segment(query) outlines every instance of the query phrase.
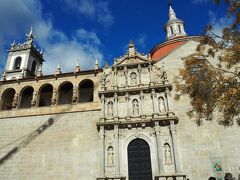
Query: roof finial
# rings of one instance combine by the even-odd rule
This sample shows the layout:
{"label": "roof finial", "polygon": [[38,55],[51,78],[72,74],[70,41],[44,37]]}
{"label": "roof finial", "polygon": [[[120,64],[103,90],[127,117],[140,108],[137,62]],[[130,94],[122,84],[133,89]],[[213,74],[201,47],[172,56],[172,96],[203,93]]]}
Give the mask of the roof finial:
{"label": "roof finial", "polygon": [[94,67],[95,70],[99,69],[99,63],[98,59],[96,59]]}
{"label": "roof finial", "polygon": [[33,41],[34,38],[35,40],[35,36],[33,34],[33,28],[34,30],[33,26],[31,26],[30,31],[27,35],[26,33],[27,41],[27,43],[32,43]]}
{"label": "roof finial", "polygon": [[76,64],[75,73],[78,72],[80,72],[80,64],[79,66],[80,62],[79,64],[79,59],[78,59]]}
{"label": "roof finial", "polygon": [[61,74],[61,68],[59,63],[55,72],[55,75],[57,75]]}

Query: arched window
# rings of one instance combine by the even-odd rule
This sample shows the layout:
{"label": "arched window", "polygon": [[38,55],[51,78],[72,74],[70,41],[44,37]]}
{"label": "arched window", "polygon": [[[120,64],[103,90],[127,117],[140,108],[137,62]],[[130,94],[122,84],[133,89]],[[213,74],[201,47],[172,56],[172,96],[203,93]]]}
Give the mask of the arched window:
{"label": "arched window", "polygon": [[51,101],[53,92],[53,86],[50,84],[46,84],[48,85],[44,85],[40,90],[40,96],[39,103],[39,107],[45,106],[49,106],[51,105]]}
{"label": "arched window", "polygon": [[36,61],[33,61],[32,64],[31,71],[34,75],[35,73],[37,64]]}
{"label": "arched window", "polygon": [[14,65],[14,70],[16,70],[20,69],[21,65],[22,59],[21,57],[17,57],[15,60]]}
{"label": "arched window", "polygon": [[61,86],[60,84],[59,93],[59,99],[58,104],[70,104],[72,103],[73,89],[73,84],[70,82],[67,82],[63,83]]}
{"label": "arched window", "polygon": [[14,99],[15,91],[14,89],[10,88],[8,89],[6,89],[3,93],[1,99],[1,110],[11,110],[12,108],[12,104]]}
{"label": "arched window", "polygon": [[20,96],[21,97],[20,106],[19,108],[29,108],[31,107],[31,103],[33,95],[34,90],[33,87],[27,87],[23,89]]}
{"label": "arched window", "polygon": [[82,80],[84,81],[80,82],[79,87],[79,102],[82,103],[87,102],[91,102],[93,101],[94,85],[93,81],[92,81],[88,79],[89,80]]}

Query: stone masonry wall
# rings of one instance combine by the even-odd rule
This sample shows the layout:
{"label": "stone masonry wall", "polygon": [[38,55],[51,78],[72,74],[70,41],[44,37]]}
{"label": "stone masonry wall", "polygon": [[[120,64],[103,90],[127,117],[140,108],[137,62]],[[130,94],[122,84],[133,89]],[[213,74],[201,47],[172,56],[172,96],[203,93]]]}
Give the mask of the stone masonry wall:
{"label": "stone masonry wall", "polygon": [[[208,177],[212,176],[216,176],[216,172],[213,167],[216,162],[219,162],[222,166],[223,174],[227,172],[232,173],[234,177],[238,177],[240,164],[240,128],[235,125],[233,127],[229,127],[225,128],[217,124],[216,122],[219,117],[215,117],[215,122],[205,122],[202,126],[198,127],[194,121],[190,119],[186,114],[190,107],[189,98],[182,96],[180,100],[172,102],[173,106],[173,112],[176,112],[179,119],[179,124],[176,125],[177,131],[178,142],[180,159],[181,164],[183,173],[187,174],[187,177],[191,179],[198,180],[208,179]],[[191,41],[179,48],[168,56],[158,63],[160,67],[164,61],[165,70],[167,71],[168,78],[172,84],[175,78],[179,72],[179,68],[183,67],[183,57],[186,57],[195,52],[197,42]],[[174,83],[172,95],[174,96]]]}
{"label": "stone masonry wall", "polygon": [[0,125],[1,129],[0,134],[0,179],[23,180],[33,179],[38,180],[46,179],[57,180],[77,180],[91,180],[96,179],[99,172],[98,143],[98,134],[96,124],[99,118],[100,111],[87,111],[85,112],[69,113],[54,115],[37,116],[0,119]]}

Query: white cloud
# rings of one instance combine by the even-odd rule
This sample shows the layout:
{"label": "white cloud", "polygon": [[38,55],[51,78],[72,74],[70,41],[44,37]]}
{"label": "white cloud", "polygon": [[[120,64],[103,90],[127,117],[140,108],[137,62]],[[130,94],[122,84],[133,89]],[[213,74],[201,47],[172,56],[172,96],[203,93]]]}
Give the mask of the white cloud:
{"label": "white cloud", "polygon": [[77,12],[86,16],[93,20],[95,20],[106,28],[110,26],[114,23],[114,18],[109,8],[109,3],[105,0],[62,0],[68,7],[72,9],[77,11]]}
{"label": "white cloud", "polygon": [[[90,32],[82,28],[77,29],[72,35],[68,35],[61,31],[53,27],[52,20],[43,18],[42,12],[42,8],[41,4],[39,0],[27,0],[23,1],[15,0],[0,0],[0,47],[1,55],[7,42],[11,39],[12,41],[16,38],[19,39],[19,36],[26,34],[26,29],[30,29],[30,25],[34,25],[34,32],[37,38],[38,45],[45,50],[44,58],[46,61],[43,67],[43,71],[47,74],[53,74],[55,70],[58,63],[61,65],[63,72],[73,71],[78,58],[80,62],[81,69],[92,69],[96,58],[100,59],[100,64],[103,57],[101,50],[101,42],[97,36],[95,32]],[[4,56],[0,56],[1,59],[0,64],[0,71],[6,63],[6,55]]]}
{"label": "white cloud", "polygon": [[146,46],[146,41],[148,37],[147,34],[143,33],[145,34],[138,35],[140,36],[136,39],[136,45],[142,48],[145,48]]}
{"label": "white cloud", "polygon": [[232,18],[225,16],[221,17],[217,17],[217,15],[211,11],[209,11],[209,16],[210,20],[209,24],[211,24],[213,28],[214,33],[219,36],[221,37],[222,36],[222,32],[224,28],[229,27],[233,22],[233,18]]}

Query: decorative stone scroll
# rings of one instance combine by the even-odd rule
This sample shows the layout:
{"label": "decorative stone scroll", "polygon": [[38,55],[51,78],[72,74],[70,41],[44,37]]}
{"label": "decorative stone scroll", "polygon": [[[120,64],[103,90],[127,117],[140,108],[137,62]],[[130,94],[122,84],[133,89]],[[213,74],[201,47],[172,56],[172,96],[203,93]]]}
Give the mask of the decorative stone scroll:
{"label": "decorative stone scroll", "polygon": [[152,78],[152,82],[157,83],[161,83],[159,82],[164,81],[165,77],[165,74],[162,68],[160,67],[158,67],[154,65],[155,66],[152,66],[151,76]]}

